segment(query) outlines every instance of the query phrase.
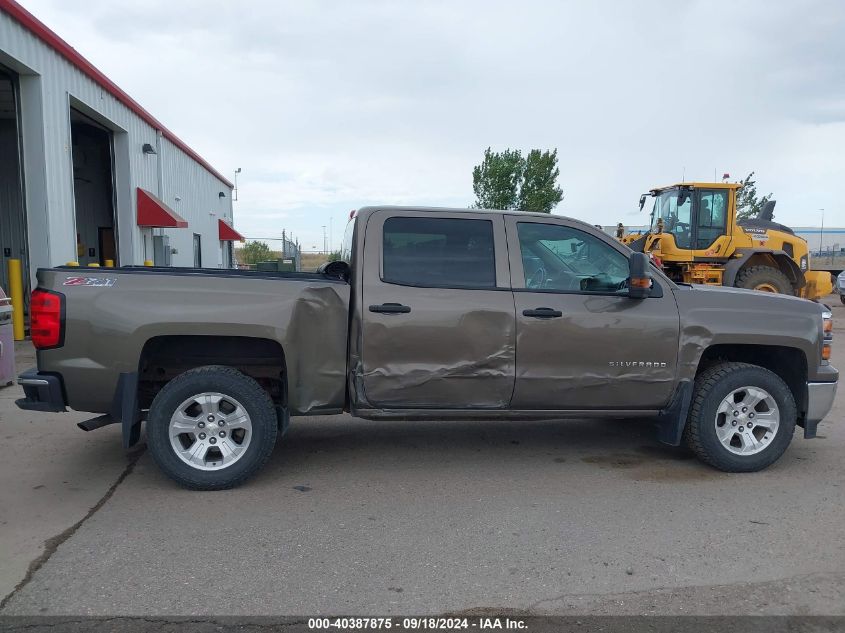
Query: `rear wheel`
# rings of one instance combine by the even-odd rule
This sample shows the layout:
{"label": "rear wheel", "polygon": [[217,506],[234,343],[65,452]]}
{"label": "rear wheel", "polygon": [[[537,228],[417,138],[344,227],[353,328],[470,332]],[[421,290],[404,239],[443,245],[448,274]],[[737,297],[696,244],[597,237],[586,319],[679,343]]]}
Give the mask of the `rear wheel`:
{"label": "rear wheel", "polygon": [[721,470],[729,472],[749,472],[764,469],[778,459],[786,449],[792,438],[796,421],[796,405],[790,389],[780,377],[765,368],[745,363],[725,362],[709,368],[696,377],[695,388],[684,437],[688,445],[701,460]]}
{"label": "rear wheel", "polygon": [[842,304],[845,304],[845,294],[841,294],[840,296],[840,300]]}
{"label": "rear wheel", "polygon": [[234,368],[218,366],[208,366],[191,370],[176,377],[159,392],[152,403],[147,424],[148,445],[157,464],[168,476],[187,488],[205,490],[230,488],[240,484],[258,471],[270,457],[277,437],[278,429],[274,405],[266,391],[254,380]]}
{"label": "rear wheel", "polygon": [[744,288],[767,292],[794,295],[794,290],[788,277],[781,270],[768,266],[751,266],[740,271],[736,279],[735,286],[739,288]]}

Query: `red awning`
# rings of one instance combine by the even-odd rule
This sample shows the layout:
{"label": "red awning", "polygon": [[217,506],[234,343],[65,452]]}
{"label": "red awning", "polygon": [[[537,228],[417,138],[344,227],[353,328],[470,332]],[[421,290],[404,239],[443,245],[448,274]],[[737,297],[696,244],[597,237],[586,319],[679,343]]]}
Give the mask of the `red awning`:
{"label": "red awning", "polygon": [[137,190],[137,225],[141,227],[172,228],[187,228],[189,223],[185,220],[158,198],[151,193],[139,187]]}
{"label": "red awning", "polygon": [[221,219],[218,220],[219,232],[219,239],[222,241],[235,241],[244,242],[245,238],[225,222]]}

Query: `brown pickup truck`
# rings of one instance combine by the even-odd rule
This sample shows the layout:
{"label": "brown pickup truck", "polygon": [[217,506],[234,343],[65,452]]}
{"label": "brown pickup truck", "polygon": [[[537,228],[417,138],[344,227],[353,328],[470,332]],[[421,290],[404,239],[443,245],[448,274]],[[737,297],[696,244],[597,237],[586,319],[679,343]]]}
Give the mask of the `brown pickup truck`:
{"label": "brown pickup truck", "polygon": [[85,431],[120,422],[125,448],[139,440],[141,422],[146,420],[147,443],[158,465],[178,483],[194,489],[218,489],[238,485],[262,467],[292,416],[349,413],[366,419],[492,419],[637,417],[655,422],[658,440],[675,446],[684,441],[703,461],[727,472],[755,471],[772,464],[785,451],[798,424],[809,439],[832,405],[839,373],[830,365],[831,314],[823,305],[797,298],[754,291],[677,284],[625,246],[585,223],[553,215],[477,210],[378,207],[361,209],[350,221],[344,238],[343,261],[329,264],[316,273],[269,273],[227,270],[140,268],[101,269],[59,268],[38,270],[39,287],[32,293],[32,339],[38,350],[38,368],[19,377],[27,396],[17,404],[28,410],[63,411],[68,408],[102,414],[80,425]]}

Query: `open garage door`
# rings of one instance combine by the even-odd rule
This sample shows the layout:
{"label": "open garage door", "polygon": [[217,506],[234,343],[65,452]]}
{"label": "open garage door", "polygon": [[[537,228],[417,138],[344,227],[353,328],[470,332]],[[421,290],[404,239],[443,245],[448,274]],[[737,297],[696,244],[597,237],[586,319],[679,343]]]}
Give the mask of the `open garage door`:
{"label": "open garage door", "polygon": [[117,267],[117,236],[115,216],[113,143],[112,132],[77,110],[71,108],[71,124],[76,236],[78,261],[82,267],[95,262],[104,267],[109,261]]}
{"label": "open garage door", "polygon": [[23,284],[26,294],[26,305],[28,305],[28,294],[29,288],[26,219],[21,166],[17,77],[0,66],[0,285],[8,292],[8,260],[14,258],[22,260]]}

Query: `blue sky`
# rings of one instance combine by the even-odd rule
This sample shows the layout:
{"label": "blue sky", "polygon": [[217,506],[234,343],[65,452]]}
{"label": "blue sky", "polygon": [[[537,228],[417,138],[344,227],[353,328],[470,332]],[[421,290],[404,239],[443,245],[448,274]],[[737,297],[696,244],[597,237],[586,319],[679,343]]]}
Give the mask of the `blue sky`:
{"label": "blue sky", "polygon": [[834,1],[784,2],[621,2],[378,1],[334,2],[190,0],[87,0],[85,8],[60,0],[22,0],[27,7],[226,175],[241,167],[234,224],[249,237],[279,237],[283,229],[299,237],[305,249],[322,248],[323,225],[333,225],[333,247],[338,244],[350,209],[377,203],[467,206],[472,203],[471,170],[486,148],[558,148],[564,200],[555,212],[603,224],[644,224],[636,199],[646,189],[686,178],[708,180],[727,172],[736,180],[754,169],[761,193],[775,193],[778,221],[802,226],[818,224],[824,207],[826,226],[845,225],[841,190],[845,172],[845,4]]}

